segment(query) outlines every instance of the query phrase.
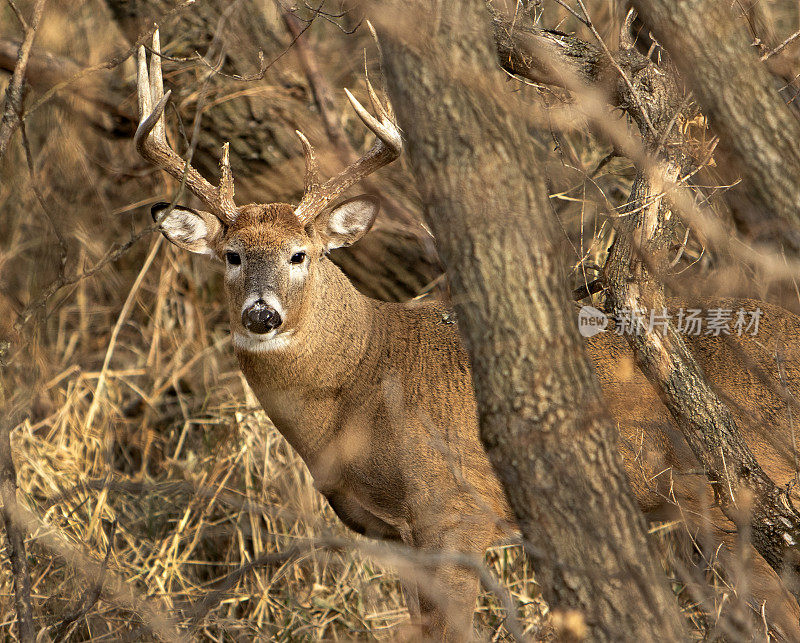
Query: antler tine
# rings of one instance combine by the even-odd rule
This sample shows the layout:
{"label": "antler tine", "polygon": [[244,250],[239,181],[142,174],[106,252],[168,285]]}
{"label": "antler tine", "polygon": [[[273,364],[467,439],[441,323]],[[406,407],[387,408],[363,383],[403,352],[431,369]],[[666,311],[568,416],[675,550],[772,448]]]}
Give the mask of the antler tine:
{"label": "antler tine", "polygon": [[140,123],[140,129],[144,122],[152,112],[151,95],[150,81],[148,75],[146,54],[144,46],[140,46],[138,51],[137,62],[137,87]]}
{"label": "antler tine", "polygon": [[229,142],[225,142],[222,148],[222,152],[220,160],[220,184],[218,190],[220,202],[223,211],[233,213],[233,218],[235,218],[236,208],[234,200],[234,186],[232,173],[230,165],[229,150]]}
{"label": "antler tine", "polygon": [[314,148],[302,132],[298,130],[295,131],[300,140],[303,147],[305,160],[304,193],[309,193],[319,187],[319,171]]}
{"label": "antler tine", "polygon": [[303,224],[312,218],[311,213],[319,188],[319,170],[314,149],[303,133],[297,130],[295,131],[301,142],[304,151],[305,163],[304,192],[303,198],[295,211],[296,214]]}
{"label": "antler tine", "polygon": [[620,31],[620,48],[626,51],[631,50],[634,46],[634,40],[631,34],[631,29],[637,15],[635,8],[630,8],[625,18]]}
{"label": "antler tine", "polygon": [[391,106],[384,107],[367,78],[367,88],[372,102],[380,120],[370,114],[348,89],[344,90],[354,110],[365,125],[376,135],[377,139],[371,148],[359,159],[337,175],[320,186],[315,186],[316,178],[316,162],[314,161],[314,178],[309,180],[309,149],[313,161],[313,149],[305,138],[301,135],[306,155],[307,172],[305,193],[301,202],[295,211],[296,215],[304,224],[318,216],[335,198],[354,184],[378,169],[392,162],[401,155],[403,146],[401,134],[394,121]]}
{"label": "antler tine", "polygon": [[234,194],[232,174],[230,168],[228,144],[224,145],[220,163],[221,179],[218,188],[212,185],[167,144],[163,118],[165,108],[172,91],[164,93],[160,54],[160,41],[158,29],[153,34],[153,54],[151,58],[149,75],[148,70],[146,51],[143,46],[138,49],[137,90],[139,102],[140,123],[134,136],[135,146],[140,155],[154,165],[162,169],[179,181],[185,181],[187,188],[200,198],[208,209],[229,224],[235,219],[237,211],[233,198]]}
{"label": "antler tine", "polygon": [[364,61],[364,66],[365,82],[370,100],[371,105],[373,109],[383,121],[384,120],[390,119],[389,114],[382,104],[369,78],[367,63],[366,52],[365,50]]}
{"label": "antler tine", "polygon": [[[160,51],[160,35],[157,28],[153,35],[153,44],[150,65],[150,87],[151,99],[155,104],[159,104],[164,95],[162,71]],[[153,127],[153,135],[156,140],[166,144],[166,139],[163,111]]]}

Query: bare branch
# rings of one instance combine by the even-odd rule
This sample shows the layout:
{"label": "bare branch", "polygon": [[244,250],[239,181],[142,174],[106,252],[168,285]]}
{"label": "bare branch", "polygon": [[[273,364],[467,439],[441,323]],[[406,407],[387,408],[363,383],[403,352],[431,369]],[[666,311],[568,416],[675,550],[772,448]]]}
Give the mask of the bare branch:
{"label": "bare branch", "polygon": [[[56,94],[63,89],[96,72],[102,70],[113,69],[129,58],[152,37],[157,28],[155,23],[141,35],[131,47],[101,63],[84,68],[52,87],[40,97],[26,112],[26,118],[50,100]],[[183,0],[159,19],[159,23],[163,24],[187,7],[194,4],[196,0]]]}
{"label": "bare branch", "polygon": [[56,627],[53,635],[54,641],[61,641],[66,640],[75,623],[86,616],[97,603],[100,598],[102,591],[110,556],[113,550],[114,536],[117,525],[116,519],[111,525],[108,536],[108,545],[105,556],[101,565],[99,577],[93,582],[80,599],[78,603],[79,606],[72,612],[63,617],[61,621]]}
{"label": "bare branch", "polygon": [[760,59],[761,61],[765,61],[774,56],[780,54],[783,49],[796,40],[800,37],[800,29],[789,36],[777,46],[773,49],[763,54]]}
{"label": "bare branch", "polygon": [[19,124],[21,116],[23,97],[23,90],[26,69],[38,25],[44,10],[46,0],[37,0],[30,24],[25,31],[24,37],[17,54],[17,62],[10,82],[6,90],[5,103],[2,121],[0,121],[0,160],[4,156],[11,138]]}
{"label": "bare branch", "polygon": [[349,162],[355,159],[355,153],[349,145],[341,125],[333,112],[335,105],[331,88],[321,72],[315,56],[308,42],[306,37],[302,37],[309,25],[303,25],[293,12],[284,9],[282,13],[282,19],[293,39],[295,51],[308,80],[316,104],[323,122],[326,133],[339,154]]}

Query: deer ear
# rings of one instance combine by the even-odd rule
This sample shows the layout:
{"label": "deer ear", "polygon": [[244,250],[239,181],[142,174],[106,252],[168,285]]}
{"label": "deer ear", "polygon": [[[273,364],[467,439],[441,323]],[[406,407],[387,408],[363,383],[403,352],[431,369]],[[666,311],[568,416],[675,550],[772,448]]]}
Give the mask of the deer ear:
{"label": "deer ear", "polygon": [[380,207],[380,201],[377,196],[367,195],[361,195],[338,204],[330,211],[319,216],[314,223],[317,230],[323,239],[326,247],[326,251],[351,245],[361,238],[371,227],[374,222]]}
{"label": "deer ear", "polygon": [[171,242],[177,246],[194,253],[216,256],[215,245],[223,231],[224,227],[219,218],[209,212],[199,211],[181,206],[175,206],[170,213],[165,214],[169,207],[169,203],[160,202],[152,206],[151,213],[155,221],[160,221],[160,231]]}

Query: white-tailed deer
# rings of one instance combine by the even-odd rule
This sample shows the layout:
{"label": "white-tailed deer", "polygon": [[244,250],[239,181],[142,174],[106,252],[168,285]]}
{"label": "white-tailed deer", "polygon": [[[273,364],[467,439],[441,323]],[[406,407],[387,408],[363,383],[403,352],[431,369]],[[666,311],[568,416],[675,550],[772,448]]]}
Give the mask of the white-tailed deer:
{"label": "white-tailed deer", "polygon": [[[377,140],[363,157],[329,181],[320,184],[312,145],[299,132],[306,158],[305,193],[298,207],[281,203],[236,206],[227,145],[223,148],[220,184],[212,185],[168,147],[162,115],[170,93],[163,94],[157,31],[149,75],[144,47],[139,51],[138,78],[141,121],[134,140],[143,157],[184,183],[204,203],[207,211],[158,204],[152,209],[164,235],[177,246],[222,261],[233,345],[244,375],[271,420],[308,465],[318,488],[344,523],[357,532],[435,552],[452,551],[482,555],[511,517],[500,485],[481,446],[468,357],[447,311],[435,302],[383,303],[362,296],[326,255],[329,250],[354,243],[370,229],[378,210],[378,200],[366,195],[334,204],[336,197],[371,172],[399,157],[403,141],[390,113],[367,84],[377,119],[368,113],[348,91],[348,99]],[[627,345],[621,338],[607,332],[587,342],[610,408],[621,426],[621,452],[641,510],[654,519],[681,518],[694,536],[710,538],[721,560],[736,558],[736,532],[718,510],[698,465],[649,383],[634,367]],[[737,364],[736,351],[742,351],[776,382],[787,382],[792,394],[800,397],[800,319],[785,311],[760,303],[763,314],[758,337],[688,337],[709,379],[729,401],[763,467],[779,486],[794,478],[790,412],[783,400]],[[462,567],[441,563],[430,568],[430,579],[417,589],[409,579],[409,607],[432,639],[468,638],[478,589],[477,577]],[[751,549],[751,601],[785,637],[800,641],[799,605],[764,560]],[[780,379],[774,357],[781,352]]]}

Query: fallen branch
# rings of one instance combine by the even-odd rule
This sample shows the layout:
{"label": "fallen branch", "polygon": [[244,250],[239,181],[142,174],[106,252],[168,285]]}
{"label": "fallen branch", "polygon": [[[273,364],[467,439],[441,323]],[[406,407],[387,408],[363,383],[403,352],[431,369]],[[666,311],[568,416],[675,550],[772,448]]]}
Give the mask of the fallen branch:
{"label": "fallen branch", "polygon": [[51,526],[44,522],[39,517],[18,504],[10,514],[10,519],[22,533],[35,537],[35,543],[51,552],[73,567],[84,578],[91,584],[102,583],[101,598],[124,609],[131,610],[139,616],[151,637],[164,641],[188,641],[188,637],[179,629],[174,621],[154,599],[139,594],[134,585],[100,562],[82,552]]}

